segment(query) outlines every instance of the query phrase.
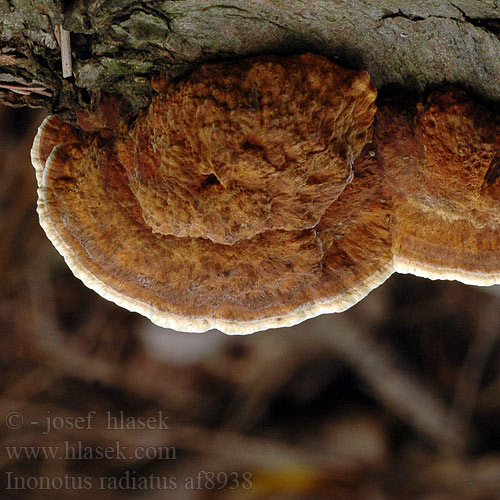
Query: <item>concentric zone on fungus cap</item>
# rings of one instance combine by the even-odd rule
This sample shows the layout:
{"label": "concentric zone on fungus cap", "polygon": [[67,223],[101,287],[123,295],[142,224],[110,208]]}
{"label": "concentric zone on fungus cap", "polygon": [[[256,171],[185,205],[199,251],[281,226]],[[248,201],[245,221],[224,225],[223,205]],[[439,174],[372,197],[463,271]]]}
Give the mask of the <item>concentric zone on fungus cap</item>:
{"label": "concentric zone on fungus cap", "polygon": [[463,91],[450,87],[432,93],[423,104],[405,94],[380,100],[371,144],[376,93],[366,73],[340,68],[321,56],[305,54],[291,57],[259,57],[238,61],[203,65],[186,80],[168,83],[150,106],[131,126],[104,133],[85,133],[62,123],[58,117],[49,117],[40,128],[31,152],[39,186],[38,210],[43,228],[76,276],[101,295],[164,326],[185,331],[204,331],[214,327],[228,333],[248,333],[268,328],[291,325],[318,314],[342,311],[355,303],[395,271],[482,285],[500,283],[500,119],[493,111],[471,100]]}
{"label": "concentric zone on fungus cap", "polygon": [[131,127],[110,139],[71,128],[52,116],[41,125],[31,153],[39,184],[38,209],[42,226],[75,275],[103,296],[131,310],[142,313],[159,325],[186,331],[203,331],[215,327],[228,333],[243,333],[292,324],[322,313],[343,310],[359,300],[392,272],[389,230],[385,222],[387,210],[382,198],[372,156],[359,163],[359,182],[352,183],[353,163],[371,138],[376,93],[366,73],[340,68],[322,57],[308,54],[288,57],[263,57],[205,65],[183,81],[169,83]]}

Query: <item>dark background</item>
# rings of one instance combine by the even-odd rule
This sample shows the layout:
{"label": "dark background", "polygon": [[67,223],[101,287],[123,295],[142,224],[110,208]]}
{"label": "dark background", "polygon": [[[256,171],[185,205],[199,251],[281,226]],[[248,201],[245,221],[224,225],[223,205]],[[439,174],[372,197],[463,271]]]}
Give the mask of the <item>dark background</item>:
{"label": "dark background", "polygon": [[[500,498],[500,320],[498,287],[481,288],[396,274],[347,313],[322,316],[292,328],[272,330],[247,336],[227,336],[214,331],[203,334],[184,334],[158,328],[143,318],[105,301],[74,278],[39,226],[36,211],[36,183],[28,152],[43,112],[0,107],[0,484],[3,499],[221,499],[353,499],[492,500]],[[83,447],[90,454],[78,460],[59,453],[56,458],[12,457],[8,453],[21,447]],[[108,415],[128,417],[137,428],[140,417],[168,416],[168,430],[152,420],[147,429],[110,429]],[[127,457],[98,458],[98,449],[126,447]],[[87,417],[93,412],[92,424],[74,429],[78,417]],[[147,489],[138,489],[132,479],[150,478]],[[59,428],[47,430],[47,419]],[[149,450],[145,458],[136,450]],[[160,452],[170,450],[167,459]]]}

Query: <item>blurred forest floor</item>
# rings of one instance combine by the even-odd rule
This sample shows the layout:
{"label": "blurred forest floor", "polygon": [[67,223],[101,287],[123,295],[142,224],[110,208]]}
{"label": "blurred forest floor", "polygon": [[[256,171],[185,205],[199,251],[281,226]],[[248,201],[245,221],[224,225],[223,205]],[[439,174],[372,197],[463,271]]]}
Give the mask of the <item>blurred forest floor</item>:
{"label": "blurred forest floor", "polygon": [[[500,288],[481,288],[395,275],[347,313],[319,317],[295,327],[230,338],[218,332],[185,334],[157,328],[147,320],[105,301],[74,278],[39,226],[36,211],[36,182],[29,155],[32,140],[44,114],[35,110],[0,108],[0,485],[2,499],[100,500],[111,499],[181,499],[496,500],[500,499]],[[128,419],[128,430],[109,423],[121,418]],[[106,457],[98,455],[109,446]]]}

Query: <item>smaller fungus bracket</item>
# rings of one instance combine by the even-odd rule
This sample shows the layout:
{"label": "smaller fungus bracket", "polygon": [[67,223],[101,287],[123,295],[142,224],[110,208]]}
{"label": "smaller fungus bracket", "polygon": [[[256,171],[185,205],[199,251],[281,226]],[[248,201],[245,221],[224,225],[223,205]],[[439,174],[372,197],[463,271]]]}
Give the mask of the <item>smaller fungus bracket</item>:
{"label": "smaller fungus bracket", "polygon": [[380,103],[377,115],[377,130],[384,130],[379,146],[389,190],[394,200],[393,248],[396,271],[415,274],[434,279],[456,279],[469,284],[488,285],[500,282],[500,193],[495,171],[495,163],[500,145],[500,120],[494,111],[473,100],[464,92],[456,88],[448,87],[431,93],[425,103],[419,105],[403,96]]}

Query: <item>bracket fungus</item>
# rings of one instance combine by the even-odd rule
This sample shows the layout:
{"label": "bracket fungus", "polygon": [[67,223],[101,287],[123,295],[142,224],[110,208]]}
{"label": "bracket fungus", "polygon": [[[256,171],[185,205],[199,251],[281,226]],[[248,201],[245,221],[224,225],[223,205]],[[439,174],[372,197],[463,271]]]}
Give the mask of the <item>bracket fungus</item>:
{"label": "bracket fungus", "polygon": [[248,333],[273,327],[288,326],[319,314],[346,310],[396,271],[484,284],[500,281],[498,242],[498,158],[500,127],[493,113],[472,103],[465,94],[453,90],[432,94],[425,106],[391,99],[381,106],[374,125],[376,91],[366,73],[338,67],[320,55],[304,54],[286,57],[267,56],[203,65],[183,81],[162,82],[150,106],[129,125],[112,120],[112,130],[90,131],[64,124],[58,117],[49,116],[40,127],[31,152],[39,187],[38,211],[43,228],[76,276],[104,297],[148,317],[158,325],[185,331],[204,331],[214,327],[227,333]]}
{"label": "bracket fungus", "polygon": [[376,144],[384,169],[384,175],[394,206],[394,222],[392,230],[395,271],[409,273],[433,279],[455,279],[468,284],[489,285],[500,283],[500,171],[500,117],[494,110],[474,101],[462,90],[452,87],[447,87],[431,93],[425,103],[412,102],[406,98],[395,98],[380,105],[377,114],[377,135]]}

